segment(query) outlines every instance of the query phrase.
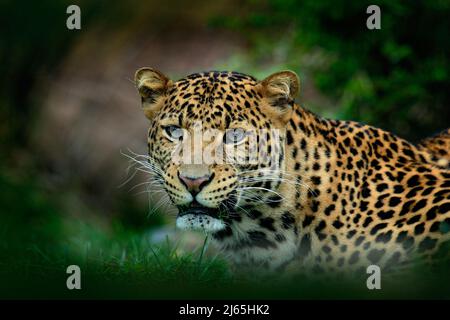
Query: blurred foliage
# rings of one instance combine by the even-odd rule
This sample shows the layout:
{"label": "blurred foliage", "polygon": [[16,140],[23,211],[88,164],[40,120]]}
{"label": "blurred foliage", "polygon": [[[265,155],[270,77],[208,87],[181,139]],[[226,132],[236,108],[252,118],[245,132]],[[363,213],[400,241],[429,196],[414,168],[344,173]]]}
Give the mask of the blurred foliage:
{"label": "blurred foliage", "polygon": [[[126,25],[131,12],[136,12],[135,8],[124,2],[92,1],[83,0],[79,1],[54,1],[50,0],[30,1],[24,5],[12,0],[0,1],[0,10],[3,14],[0,23],[0,88],[0,167],[0,174],[7,173],[21,177],[23,188],[35,188],[39,187],[49,193],[49,197],[60,198],[64,192],[43,188],[42,181],[38,182],[40,169],[45,172],[47,164],[42,162],[38,154],[29,141],[36,121],[40,120],[38,116],[51,81],[59,76],[59,68],[69,54],[72,47],[87,31],[98,30],[113,32],[120,26]],[[119,211],[124,223],[129,224],[130,227],[143,229],[151,225],[162,224],[162,219],[156,218],[148,219],[131,199],[132,195],[128,194],[114,200],[115,208],[101,208],[105,211]],[[27,211],[44,219],[52,211],[40,202],[34,202],[35,208],[29,202],[29,208],[18,207],[13,197],[0,199],[5,202],[4,209],[7,214],[12,214],[16,211],[23,213],[12,216],[8,223],[17,224],[28,215]],[[66,26],[67,8],[71,3],[81,6],[81,30],[68,30]],[[27,191],[1,181],[2,185],[1,191],[5,194],[14,193],[28,195]],[[9,204],[13,206],[15,210],[8,208]],[[21,204],[26,207],[28,201]]]}
{"label": "blurred foliage", "polygon": [[0,224],[0,261],[5,261],[11,254],[16,255],[16,253],[26,254],[26,250],[35,244],[42,245],[44,248],[53,243],[61,236],[60,229],[61,227],[56,207],[43,192],[40,192],[35,180],[27,178],[20,178],[5,175],[0,170],[0,201],[1,205]]}
{"label": "blurred foliage", "polygon": [[[0,10],[3,14],[0,23],[0,74],[0,120],[2,124],[0,128],[0,161],[11,155],[7,150],[26,147],[28,142],[28,135],[38,112],[43,92],[36,92],[38,83],[41,90],[45,87],[41,83],[51,74],[57,74],[58,68],[74,42],[84,30],[94,24],[101,25],[105,28],[118,25],[126,19],[126,6],[122,3],[112,3],[105,1],[54,1],[50,0],[32,1],[22,4],[12,0],[5,0],[0,2]],[[71,4],[76,4],[82,7],[82,31],[71,31],[66,28],[66,8]]]}
{"label": "blurred foliage", "polygon": [[[0,35],[2,40],[0,44],[0,69],[2,76],[0,80],[0,120],[3,124],[0,133],[2,151],[14,144],[21,144],[25,143],[33,109],[30,97],[36,79],[40,72],[53,66],[60,59],[60,55],[64,53],[71,38],[66,29],[62,28],[54,28],[57,23],[65,24],[65,17],[59,13],[65,12],[64,3],[59,1],[50,1],[28,2],[26,6],[19,5],[14,1],[1,1],[0,9],[3,14],[0,23]],[[2,152],[3,157],[8,155]]]}
{"label": "blurred foliage", "polygon": [[[92,215],[81,215],[77,217],[63,214],[62,206],[58,198],[48,194],[32,179],[0,174],[0,201],[2,205],[0,219],[0,298],[20,298],[71,297],[70,292],[64,288],[67,266],[74,264],[79,266],[83,271],[83,288],[88,290],[87,296],[105,296],[105,287],[116,290],[106,294],[112,296],[122,295],[122,289],[138,292],[144,288],[143,284],[150,286],[150,296],[158,297],[159,292],[154,290],[155,286],[165,286],[172,282],[173,290],[178,289],[177,284],[192,286],[199,283],[210,283],[223,284],[231,278],[227,266],[219,257],[205,257],[206,242],[192,252],[185,253],[178,249],[179,244],[167,240],[157,245],[149,243],[149,233],[142,232],[142,223],[138,229],[130,225],[129,220],[117,217],[109,224]],[[148,222],[143,224],[148,228]]]}
{"label": "blurred foliage", "polygon": [[[235,17],[219,17],[213,20],[213,25],[225,27],[238,31],[249,39],[254,66],[258,66],[265,62],[270,61],[283,67],[300,70],[300,77],[307,67],[312,72],[315,84],[326,95],[332,98],[338,109],[337,117],[361,121],[393,131],[407,138],[414,140],[425,137],[449,126],[450,112],[450,76],[449,72],[450,46],[449,36],[450,24],[450,0],[393,1],[381,0],[376,3],[381,9],[381,30],[370,30],[366,28],[367,8],[373,1],[315,0],[266,0],[262,1],[246,0]],[[313,61],[308,65],[307,59],[301,59],[307,55],[313,56]]]}
{"label": "blurred foliage", "polygon": [[[25,284],[22,292],[18,286],[22,280],[31,281],[33,277],[44,277],[55,273],[65,277],[65,267],[72,263],[85,263],[78,252],[83,252],[88,244],[95,242],[98,251],[107,250],[109,259],[104,265],[111,263],[126,248],[131,238],[139,236],[148,245],[148,239],[141,236],[143,230],[162,224],[163,216],[157,214],[147,217],[144,210],[138,206],[130,193],[114,199],[113,207],[90,206],[83,203],[83,194],[79,190],[57,189],[39,175],[42,164],[29,139],[40,111],[52,77],[58,77],[59,68],[69,54],[73,44],[82,37],[86,30],[113,30],[119,26],[126,24],[133,7],[124,2],[114,3],[107,1],[55,1],[49,0],[20,2],[9,0],[0,1],[1,18],[0,23],[0,119],[0,218],[0,282],[2,286],[1,296],[12,297],[15,291],[20,295],[29,290],[31,284]],[[71,31],[66,28],[66,8],[73,3],[82,7],[82,29]],[[8,281],[11,286],[8,291]]]}

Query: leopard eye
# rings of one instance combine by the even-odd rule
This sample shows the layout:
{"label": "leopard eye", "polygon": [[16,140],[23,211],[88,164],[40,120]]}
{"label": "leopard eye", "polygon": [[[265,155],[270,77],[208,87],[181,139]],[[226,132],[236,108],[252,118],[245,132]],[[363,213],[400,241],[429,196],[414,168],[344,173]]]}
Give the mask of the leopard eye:
{"label": "leopard eye", "polygon": [[228,129],[225,134],[224,137],[224,143],[227,144],[236,144],[243,141],[246,135],[244,129],[238,128],[234,129]]}
{"label": "leopard eye", "polygon": [[181,140],[183,137],[183,129],[177,126],[173,125],[171,125],[163,127],[164,131],[170,140]]}

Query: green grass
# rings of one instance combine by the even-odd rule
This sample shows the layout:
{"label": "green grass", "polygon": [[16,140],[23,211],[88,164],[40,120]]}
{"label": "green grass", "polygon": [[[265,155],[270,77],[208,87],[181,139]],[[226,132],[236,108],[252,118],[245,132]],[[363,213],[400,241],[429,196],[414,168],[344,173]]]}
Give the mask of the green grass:
{"label": "green grass", "polygon": [[[194,250],[188,252],[181,250],[180,244],[169,239],[157,245],[148,242],[148,231],[131,227],[118,218],[110,224],[100,217],[94,218],[89,215],[79,217],[63,214],[54,194],[48,194],[33,182],[26,179],[19,180],[0,175],[0,198],[3,212],[0,216],[0,298],[53,298],[76,299],[80,298],[121,299],[235,298],[308,299],[337,299],[355,298],[374,299],[397,298],[450,298],[450,280],[448,264],[437,270],[428,270],[420,268],[398,278],[382,279],[382,290],[372,291],[366,289],[366,276],[349,279],[325,279],[318,277],[299,276],[294,280],[284,282],[272,277],[263,278],[253,274],[241,276],[233,275],[224,259],[208,252],[208,238]],[[81,290],[67,290],[66,285],[66,267],[73,264],[80,266],[82,275]]]}

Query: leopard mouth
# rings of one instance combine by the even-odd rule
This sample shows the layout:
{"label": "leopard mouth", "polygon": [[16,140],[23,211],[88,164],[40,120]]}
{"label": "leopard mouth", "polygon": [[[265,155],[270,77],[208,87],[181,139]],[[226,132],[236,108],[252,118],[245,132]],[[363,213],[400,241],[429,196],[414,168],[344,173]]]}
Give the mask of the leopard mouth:
{"label": "leopard mouth", "polygon": [[209,216],[213,218],[220,219],[219,216],[219,210],[216,208],[211,208],[203,206],[196,201],[191,202],[188,206],[180,206],[178,207],[179,211],[177,217],[181,217],[188,214],[197,215],[205,215]]}

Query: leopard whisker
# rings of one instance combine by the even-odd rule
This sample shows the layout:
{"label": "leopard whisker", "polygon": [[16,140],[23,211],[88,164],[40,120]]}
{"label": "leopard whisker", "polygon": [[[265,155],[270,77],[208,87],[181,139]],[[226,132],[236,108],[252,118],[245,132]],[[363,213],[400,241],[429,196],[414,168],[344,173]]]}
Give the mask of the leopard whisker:
{"label": "leopard whisker", "polygon": [[275,191],[267,188],[261,187],[237,187],[236,190],[260,190],[270,192],[275,194],[279,197],[283,199],[285,199],[282,195]]}

